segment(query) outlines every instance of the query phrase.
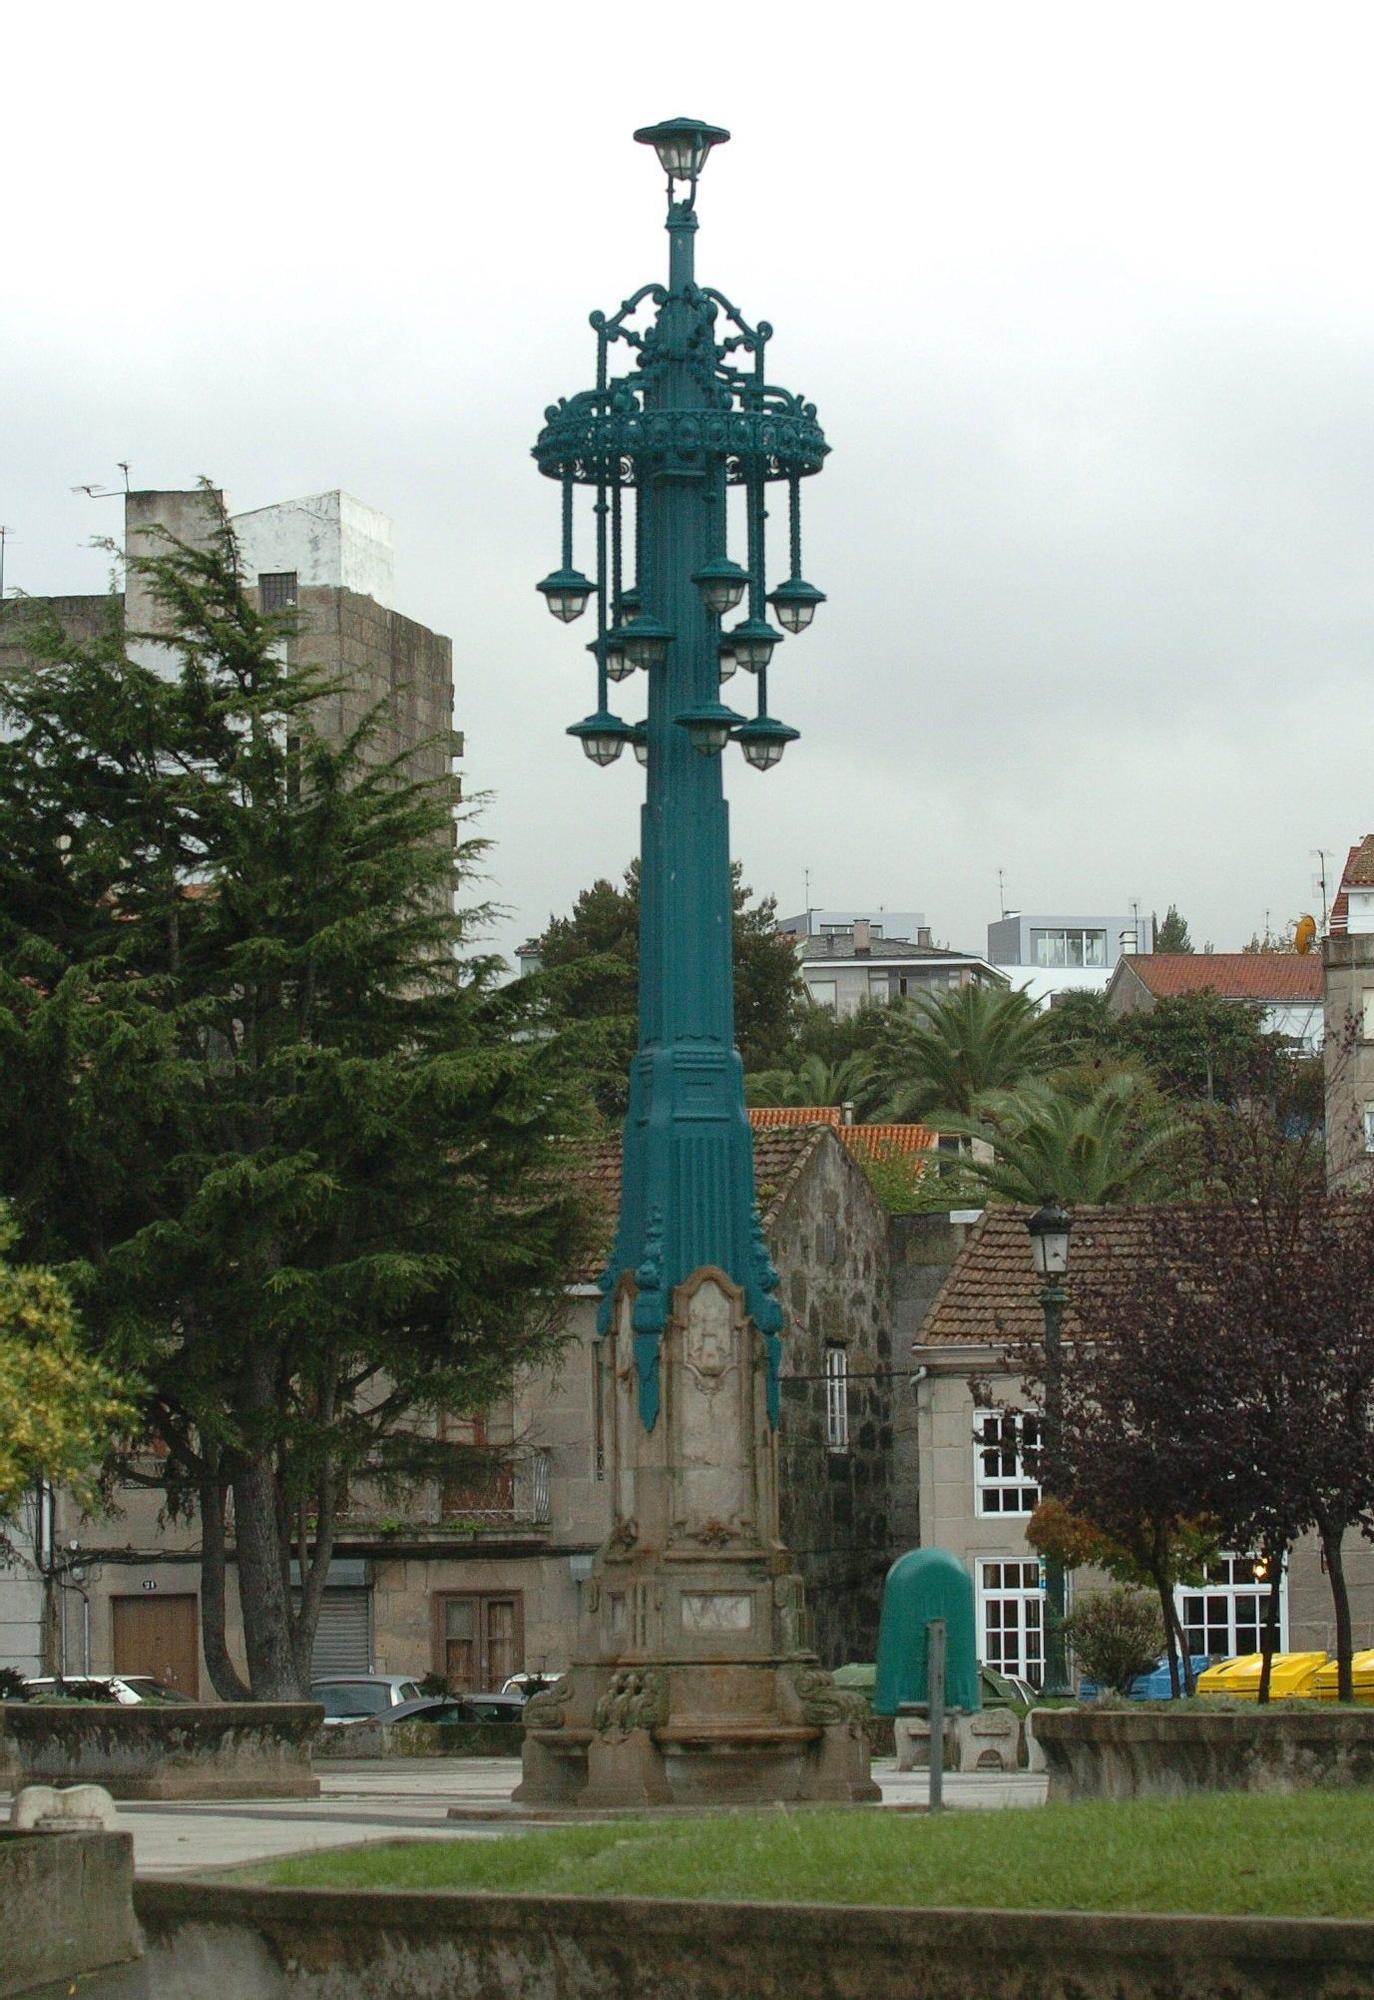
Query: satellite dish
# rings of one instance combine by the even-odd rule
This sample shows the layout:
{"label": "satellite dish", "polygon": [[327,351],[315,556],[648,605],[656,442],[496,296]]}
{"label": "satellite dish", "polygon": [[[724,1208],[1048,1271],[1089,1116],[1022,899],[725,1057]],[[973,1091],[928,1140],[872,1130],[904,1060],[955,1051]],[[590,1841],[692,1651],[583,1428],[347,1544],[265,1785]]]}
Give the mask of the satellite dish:
{"label": "satellite dish", "polygon": [[1310,953],[1317,935],[1317,928],[1314,916],[1305,913],[1299,919],[1295,928],[1293,947],[1296,953],[1303,955]]}

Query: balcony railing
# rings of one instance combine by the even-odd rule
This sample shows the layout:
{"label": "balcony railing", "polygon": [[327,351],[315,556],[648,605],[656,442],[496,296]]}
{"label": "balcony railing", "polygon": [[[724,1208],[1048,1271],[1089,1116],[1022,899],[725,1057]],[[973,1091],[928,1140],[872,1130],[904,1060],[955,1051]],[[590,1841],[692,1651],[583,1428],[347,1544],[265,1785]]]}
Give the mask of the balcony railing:
{"label": "balcony railing", "polygon": [[463,1467],[462,1471],[443,1481],[440,1490],[440,1516],[445,1521],[464,1520],[483,1527],[546,1526],[550,1518],[549,1477],[550,1452],[546,1447],[515,1446],[490,1454],[489,1459]]}

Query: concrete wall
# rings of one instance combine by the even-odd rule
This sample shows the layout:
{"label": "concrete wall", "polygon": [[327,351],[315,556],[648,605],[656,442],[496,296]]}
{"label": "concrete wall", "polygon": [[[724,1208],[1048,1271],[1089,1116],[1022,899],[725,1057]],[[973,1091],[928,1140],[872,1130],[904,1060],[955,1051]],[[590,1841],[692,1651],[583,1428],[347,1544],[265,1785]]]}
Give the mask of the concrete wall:
{"label": "concrete wall", "polygon": [[291,657],[303,664],[318,664],[332,675],[346,676],[350,685],[321,704],[321,729],[337,740],[353,732],[379,703],[386,712],[374,752],[383,759],[414,750],[414,775],[443,779],[450,771],[449,741],[453,710],[452,641],[348,588],[302,587],[299,599],[301,628],[291,647]]}
{"label": "concrete wall", "polygon": [[1327,1168],[1333,1184],[1368,1174],[1372,1156],[1366,1152],[1363,1123],[1366,1106],[1374,1110],[1374,1040],[1364,1039],[1364,995],[1374,992],[1374,935],[1361,933],[1344,937],[1329,937],[1323,942],[1325,1043],[1324,1050]]}
{"label": "concrete wall", "polygon": [[124,602],[119,594],[107,592],[99,595],[72,595],[31,599],[8,599],[0,608],[0,679],[13,672],[26,660],[23,631],[35,615],[51,613],[71,637],[79,642],[89,642],[101,632],[111,618],[122,619]]}
{"label": "concrete wall", "polygon": [[392,523],[386,516],[338,489],[234,515],[232,519],[249,585],[262,573],[295,572],[300,588],[342,588],[373,599],[381,608],[394,608],[394,553]]}
{"label": "concrete wall", "polygon": [[362,1994],[374,2000],[514,2000],[555,1995],[564,2000],[874,2000],[987,2000],[991,1994],[1034,2000],[1315,2000],[1342,2000],[1374,1990],[1374,1924],[1356,1921],[910,1909],[600,1897],[308,1891],[145,1879],[135,1890],[135,1907],[146,1938],[149,2000],[213,1991],[218,2000],[351,2000]]}
{"label": "concrete wall", "polygon": [[[131,1962],[139,1956],[140,1942],[132,1905],[132,1837],[127,1833],[10,1834],[0,1829],[0,2000],[78,1992],[99,1993],[82,1975]],[[132,2000],[137,1985],[119,1987]]]}

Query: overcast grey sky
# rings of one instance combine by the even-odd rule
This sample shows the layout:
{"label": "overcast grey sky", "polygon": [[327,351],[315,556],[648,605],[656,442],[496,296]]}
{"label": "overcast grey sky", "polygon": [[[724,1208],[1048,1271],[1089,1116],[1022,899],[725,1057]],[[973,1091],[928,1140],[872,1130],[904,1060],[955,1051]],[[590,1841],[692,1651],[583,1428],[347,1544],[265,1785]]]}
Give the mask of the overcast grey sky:
{"label": "overcast grey sky", "polygon": [[771,682],[774,709],[805,734],[766,777],[729,755],[734,845],[752,885],[799,909],[808,867],[812,902],[924,908],[943,939],[981,949],[1003,866],[1011,906],[1089,912],[1174,902],[1221,949],[1314,905],[1315,847],[1339,849],[1374,826],[1370,685],[1374,638],[1374,381],[1369,8],[1316,4],[756,5],[730,13],[624,5],[413,6],[88,4],[4,16],[4,297],[0,304],[0,519],[12,529],[6,581],[32,592],[102,588],[107,562],[86,545],[119,511],[69,491],[80,480],[183,486],[207,472],[241,509],[340,485],[394,518],[399,608],[452,635],[469,785],[495,794],[486,820],[507,948],[634,851],[642,773],[630,758],[598,772],[561,731],[593,704],[583,627],[556,627],[531,587],[557,560],[557,496],[527,455],[546,403],[593,379],[588,315],[663,272],[662,181],[633,126],[684,111],[733,130],[702,181],[698,272],[776,328],[770,373],[817,401],[834,453],[808,498],[806,574],[830,594],[810,634],[781,648]]}

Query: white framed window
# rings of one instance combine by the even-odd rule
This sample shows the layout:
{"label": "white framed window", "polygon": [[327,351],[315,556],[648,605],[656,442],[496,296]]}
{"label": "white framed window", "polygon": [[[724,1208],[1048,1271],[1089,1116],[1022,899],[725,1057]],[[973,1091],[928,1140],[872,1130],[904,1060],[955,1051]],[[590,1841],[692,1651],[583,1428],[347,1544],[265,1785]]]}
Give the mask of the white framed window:
{"label": "white framed window", "polygon": [[1031,939],[1034,962],[1043,967],[1101,967],[1106,965],[1106,929],[1072,928],[1032,929]]}
{"label": "white framed window", "polygon": [[807,982],[812,1003],[833,1013],[837,1011],[837,981],[816,979]]}
{"label": "white framed window", "polygon": [[1032,1413],[993,1411],[983,1413],[977,1421],[974,1448],[975,1513],[979,1516],[1028,1516],[1040,1501],[1040,1487],[1025,1469],[1024,1452],[1039,1445],[1040,1418]]}
{"label": "white framed window", "polygon": [[[1226,1552],[1206,1567],[1203,1583],[1197,1587],[1181,1586],[1175,1595],[1189,1653],[1218,1659],[1259,1652],[1268,1605],[1269,1583],[1265,1564],[1260,1557]],[[1280,1583],[1278,1650],[1285,1649],[1287,1637],[1287,1572]]]}
{"label": "white framed window", "polygon": [[1366,1103],[1362,1116],[1362,1125],[1364,1150],[1366,1154],[1374,1154],[1374,1103]]}
{"label": "white framed window", "polygon": [[848,1363],[847,1351],[841,1345],[828,1344],[825,1351],[826,1432],[828,1448],[833,1452],[848,1451],[849,1445]]}
{"label": "white framed window", "polygon": [[1374,988],[1364,988],[1362,994],[1361,1040],[1374,1042]]}
{"label": "white framed window", "polygon": [[1044,1597],[1040,1576],[1040,1565],[1035,1559],[980,1559],[977,1565],[976,1599],[980,1658],[984,1664],[1000,1672],[1020,1676],[1038,1688],[1043,1682]]}

